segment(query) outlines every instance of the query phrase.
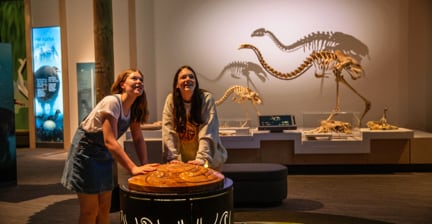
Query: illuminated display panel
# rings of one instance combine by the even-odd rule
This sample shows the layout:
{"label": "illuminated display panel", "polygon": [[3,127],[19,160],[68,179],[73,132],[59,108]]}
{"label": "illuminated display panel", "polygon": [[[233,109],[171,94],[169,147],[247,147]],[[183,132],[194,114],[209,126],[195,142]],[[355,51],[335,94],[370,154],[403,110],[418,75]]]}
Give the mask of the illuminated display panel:
{"label": "illuminated display panel", "polygon": [[38,27],[32,29],[32,43],[33,63],[34,85],[34,107],[36,134],[36,139],[37,143],[44,143],[49,142],[62,143],[64,130],[63,123],[62,69],[61,46],[60,27],[56,26],[50,27]]}

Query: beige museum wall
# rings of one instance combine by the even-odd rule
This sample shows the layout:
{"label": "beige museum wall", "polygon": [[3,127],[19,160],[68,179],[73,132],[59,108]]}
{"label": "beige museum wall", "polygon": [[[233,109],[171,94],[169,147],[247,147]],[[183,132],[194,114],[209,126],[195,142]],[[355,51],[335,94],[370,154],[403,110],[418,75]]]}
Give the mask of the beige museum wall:
{"label": "beige museum wall", "polygon": [[[390,122],[408,128],[432,131],[431,77],[432,71],[429,54],[432,49],[430,41],[432,32],[431,17],[432,4],[426,0],[366,0],[362,1],[340,0],[204,0],[128,0],[113,0],[115,70],[116,74],[133,63],[146,74],[145,80],[151,108],[151,121],[160,120],[165,96],[170,91],[173,74],[180,65],[189,64],[197,70],[201,87],[210,90],[218,99],[231,84],[247,85],[258,90],[264,100],[264,105],[257,107],[262,114],[294,114],[301,126],[303,113],[329,111],[333,109],[335,102],[335,82],[332,76],[322,81],[314,77],[312,69],[295,80],[285,81],[268,76],[262,81],[254,72],[234,78],[228,73],[222,73],[223,68],[231,63],[242,62],[259,63],[251,50],[237,50],[240,43],[251,43],[260,49],[269,64],[283,72],[290,72],[299,65],[310,52],[302,50],[288,53],[280,51],[268,37],[250,37],[251,33],[258,28],[263,27],[271,31],[285,44],[289,44],[315,32],[342,32],[353,36],[369,47],[369,57],[363,58],[362,65],[366,72],[366,76],[354,81],[345,76],[350,84],[372,102],[372,108],[364,120],[379,120],[385,107],[389,108],[388,117]],[[69,98],[71,104],[77,101],[76,72],[76,63],[94,61],[93,47],[92,0],[32,0],[32,11],[46,11],[43,2],[65,1],[66,13],[69,77]],[[345,87],[341,86],[341,109],[350,112],[361,112],[364,106],[362,101]],[[245,119],[246,112],[241,105],[228,101],[219,107],[219,119]],[[53,22],[49,13],[37,13],[33,26],[40,26]],[[71,106],[70,128],[75,131],[78,123],[77,107]],[[247,111],[252,118],[256,117],[251,105],[247,105]],[[134,14],[136,27],[130,27],[130,17]],[[130,9],[135,4],[133,14]]]}
{"label": "beige museum wall", "polygon": [[[315,32],[337,31],[352,35],[368,46],[370,54],[362,62],[367,76],[355,81],[348,80],[359,92],[372,101],[372,108],[364,120],[379,119],[385,107],[389,108],[389,121],[408,128],[426,129],[425,121],[429,118],[424,106],[431,103],[426,97],[427,87],[425,82],[426,75],[430,68],[420,68],[418,60],[427,65],[426,49],[419,46],[427,47],[428,41],[417,42],[417,36],[430,36],[431,28],[426,29],[412,28],[413,24],[425,24],[423,16],[417,15],[431,4],[424,1],[348,1],[344,0],[306,1],[181,1],[155,1],[156,70],[158,75],[165,78],[158,79],[157,86],[158,111],[160,111],[164,97],[170,89],[170,79],[177,67],[183,64],[191,64],[201,73],[200,84],[214,93],[216,97],[221,96],[226,88],[233,84],[248,85],[245,76],[235,79],[226,73],[218,81],[210,82],[204,78],[215,79],[228,64],[237,61],[258,62],[254,54],[247,50],[237,50],[240,43],[252,43],[260,49],[270,65],[284,72],[293,71],[310,52],[299,51],[288,53],[279,51],[268,37],[253,38],[249,35],[257,28],[264,27],[277,35],[286,45]],[[264,105],[259,108],[262,114],[294,114],[301,126],[302,113],[326,111],[333,109],[335,102],[335,83],[332,76],[322,82],[314,77],[312,70],[295,80],[285,81],[269,77],[264,82],[259,80],[255,74],[250,74],[250,85],[254,84],[264,98]],[[362,112],[364,103],[342,85],[341,89],[341,105],[343,110]],[[219,106],[220,118],[243,118],[245,114],[242,107],[233,103],[227,103]],[[423,6],[412,6],[418,3]],[[249,112],[253,115],[253,111],[249,108]]]}

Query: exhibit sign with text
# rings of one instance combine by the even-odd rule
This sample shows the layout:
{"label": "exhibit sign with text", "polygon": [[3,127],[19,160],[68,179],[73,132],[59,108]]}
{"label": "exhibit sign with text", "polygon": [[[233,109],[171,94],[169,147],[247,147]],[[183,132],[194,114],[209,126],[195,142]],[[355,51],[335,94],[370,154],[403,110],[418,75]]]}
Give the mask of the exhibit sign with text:
{"label": "exhibit sign with text", "polygon": [[0,174],[0,186],[16,185],[17,181],[16,152],[16,144],[14,110],[14,101],[12,73],[12,52],[11,44],[5,43],[0,43],[0,118]]}
{"label": "exhibit sign with text", "polygon": [[95,82],[95,62],[89,62],[87,63],[77,63],[77,74],[78,100],[78,104],[79,122],[81,122],[90,112],[94,107],[96,103]]}
{"label": "exhibit sign with text", "polygon": [[34,111],[35,117],[36,139],[37,143],[63,143],[64,130],[63,121],[63,102],[62,79],[61,37],[60,26],[52,26],[50,27],[40,27],[32,28],[32,50],[34,81]]}

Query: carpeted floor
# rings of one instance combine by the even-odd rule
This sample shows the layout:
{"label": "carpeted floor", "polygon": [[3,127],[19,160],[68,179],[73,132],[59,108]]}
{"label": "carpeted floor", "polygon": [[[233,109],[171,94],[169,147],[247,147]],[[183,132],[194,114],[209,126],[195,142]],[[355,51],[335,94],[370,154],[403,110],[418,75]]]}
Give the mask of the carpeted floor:
{"label": "carpeted floor", "polygon": [[293,223],[304,224],[308,223],[331,224],[353,223],[360,224],[388,224],[391,222],[386,222],[362,218],[340,215],[325,214],[308,212],[290,212],[279,210],[281,211],[257,211],[253,212],[249,211],[243,212],[236,212],[234,215],[234,219],[236,220],[236,224],[246,223],[250,224],[252,223],[256,224],[261,223]]}
{"label": "carpeted floor", "polygon": [[[268,206],[257,206],[250,205],[236,206],[233,212],[233,219],[236,224],[281,223],[322,224],[345,224],[349,223],[364,224],[421,224],[432,223],[432,172],[402,172],[402,173],[368,174],[348,174],[316,175],[306,174],[288,175],[288,197],[280,205]],[[55,149],[35,149],[31,150],[23,148],[17,150],[18,170],[18,186],[0,188],[0,223],[11,224],[21,224],[26,223],[35,224],[58,223],[70,224],[77,223],[79,206],[75,195],[62,187],[59,182],[66,154],[63,150]],[[111,223],[120,223],[120,212],[113,212],[111,216]],[[125,181],[127,174],[119,167],[119,182]]]}

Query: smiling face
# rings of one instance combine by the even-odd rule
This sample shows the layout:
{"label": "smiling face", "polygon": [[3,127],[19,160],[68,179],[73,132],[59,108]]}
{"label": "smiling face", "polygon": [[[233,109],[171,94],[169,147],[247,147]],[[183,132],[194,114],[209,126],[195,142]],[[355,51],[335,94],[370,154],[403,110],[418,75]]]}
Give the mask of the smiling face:
{"label": "smiling face", "polygon": [[183,68],[178,74],[177,80],[177,84],[176,88],[179,89],[181,94],[184,101],[189,102],[191,99],[194,91],[196,87],[196,80],[195,75],[192,71],[187,68]]}
{"label": "smiling face", "polygon": [[138,96],[142,95],[144,90],[143,79],[142,75],[138,72],[133,72],[129,74],[123,82],[122,85],[123,92],[126,92],[133,95]]}

